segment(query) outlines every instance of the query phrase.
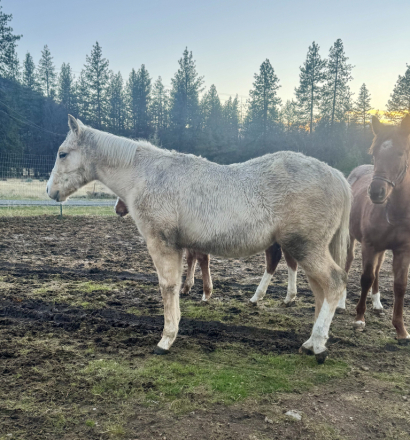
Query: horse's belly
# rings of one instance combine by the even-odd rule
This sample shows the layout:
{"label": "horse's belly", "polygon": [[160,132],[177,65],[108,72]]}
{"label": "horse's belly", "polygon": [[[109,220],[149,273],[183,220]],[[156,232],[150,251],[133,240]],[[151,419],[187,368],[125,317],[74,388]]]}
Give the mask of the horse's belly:
{"label": "horse's belly", "polygon": [[221,231],[208,234],[206,230],[201,233],[195,234],[182,234],[180,246],[216,256],[231,258],[250,256],[265,250],[275,241],[273,228],[259,229],[251,229],[245,226],[226,231]]}

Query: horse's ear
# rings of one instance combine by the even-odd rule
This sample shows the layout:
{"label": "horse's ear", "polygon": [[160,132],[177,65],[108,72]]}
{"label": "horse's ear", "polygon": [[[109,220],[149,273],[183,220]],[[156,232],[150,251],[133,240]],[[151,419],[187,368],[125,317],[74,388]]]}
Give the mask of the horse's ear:
{"label": "horse's ear", "polygon": [[401,123],[401,129],[406,132],[406,134],[410,135],[410,114],[407,114],[404,118]]}
{"label": "horse's ear", "polygon": [[372,128],[374,135],[376,135],[380,133],[382,126],[382,125],[379,120],[376,116],[372,116]]}
{"label": "horse's ear", "polygon": [[68,124],[70,129],[77,135],[81,134],[80,133],[80,125],[76,119],[71,115],[69,113],[68,118]]}

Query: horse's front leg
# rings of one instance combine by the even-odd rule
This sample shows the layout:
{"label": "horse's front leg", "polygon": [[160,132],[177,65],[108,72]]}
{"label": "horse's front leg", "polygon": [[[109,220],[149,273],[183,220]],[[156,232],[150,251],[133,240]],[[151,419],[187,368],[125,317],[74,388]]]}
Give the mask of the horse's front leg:
{"label": "horse's front leg", "polygon": [[210,254],[197,253],[197,258],[201,269],[203,282],[203,292],[202,301],[208,301],[212,294],[213,289],[213,285],[210,270]]}
{"label": "horse's front leg", "polygon": [[187,248],[186,252],[187,266],[187,271],[186,278],[181,291],[181,294],[188,294],[194,284],[194,280],[196,264],[197,264],[197,257],[196,252],[188,250]]}
{"label": "horse's front leg", "polygon": [[284,301],[284,305],[289,305],[295,302],[297,293],[297,269],[298,265],[296,261],[293,257],[284,250],[283,249],[283,253],[288,267],[288,280],[287,295]]}
{"label": "horse's front leg", "polygon": [[256,305],[258,300],[262,300],[265,295],[271,279],[281,258],[282,252],[281,247],[277,242],[272,245],[265,251],[266,263],[266,269],[261,281],[254,295],[250,300],[250,304]]}
{"label": "horse's front leg", "polygon": [[369,291],[372,286],[375,279],[375,270],[380,254],[375,251],[373,247],[366,245],[364,242],[362,245],[362,264],[361,287],[361,295],[358,303],[356,307],[356,316],[354,324],[354,328],[360,329],[364,328],[365,324],[365,319],[364,315],[366,310],[366,302],[367,296]]}
{"label": "horse's front leg", "polygon": [[179,295],[181,282],[182,268],[182,250],[174,249],[159,241],[151,242],[147,241],[148,249],[158,273],[159,283],[164,305],[164,328],[160,342],[154,351],[155,354],[166,354],[172,345],[177,335],[178,331],[180,318]]}
{"label": "horse's front leg", "polygon": [[410,249],[393,251],[393,262],[394,284],[394,295],[393,324],[396,329],[398,342],[400,344],[408,344],[410,341],[410,337],[404,325],[403,315],[404,297],[406,291],[408,274],[410,261]]}

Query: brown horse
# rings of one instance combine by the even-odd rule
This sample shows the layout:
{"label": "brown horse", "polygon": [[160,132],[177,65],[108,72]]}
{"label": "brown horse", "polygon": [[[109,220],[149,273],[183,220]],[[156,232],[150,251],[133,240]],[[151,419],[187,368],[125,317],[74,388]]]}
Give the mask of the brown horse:
{"label": "brown horse", "polygon": [[[185,281],[181,290],[181,294],[188,294],[194,284],[194,275],[197,262],[199,263],[201,270],[203,282],[203,295],[202,300],[207,301],[211,298],[213,286],[210,270],[210,255],[199,252],[194,250],[186,249],[187,269],[187,273]],[[266,271],[257,290],[251,299],[251,303],[256,305],[258,300],[262,300],[266,292],[269,283],[277,267],[282,255],[282,251],[279,244],[275,243],[265,251],[266,259]],[[288,267],[289,280],[287,296],[283,303],[288,305],[295,301],[296,293],[296,279],[297,263],[289,254],[283,251]],[[118,197],[115,207],[115,211],[119,216],[123,217],[128,214],[128,208],[122,200]]]}
{"label": "brown horse", "polygon": [[408,165],[410,150],[410,114],[402,120],[400,127],[383,126],[376,117],[372,117],[372,127],[375,136],[370,151],[374,159],[374,166],[364,165],[353,170],[348,179],[353,191],[353,201],[350,219],[350,242],[345,271],[349,270],[354,257],[355,240],[361,242],[362,252],[361,296],[356,309],[357,313],[355,323],[356,328],[363,328],[365,324],[364,314],[366,309],[366,296],[372,287],[373,308],[377,311],[381,310],[378,276],[386,249],[393,251],[394,297],[393,324],[396,329],[398,342],[404,344],[410,342],[410,337],[403,323],[403,309],[410,259],[410,177],[408,171]]}

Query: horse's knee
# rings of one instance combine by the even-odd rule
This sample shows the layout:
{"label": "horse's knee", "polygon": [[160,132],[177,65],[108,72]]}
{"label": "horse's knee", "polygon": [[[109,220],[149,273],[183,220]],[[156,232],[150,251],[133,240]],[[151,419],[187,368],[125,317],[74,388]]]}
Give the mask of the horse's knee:
{"label": "horse's knee", "polygon": [[362,291],[368,291],[371,287],[375,279],[375,275],[374,273],[369,271],[365,271],[362,275],[360,280]]}

